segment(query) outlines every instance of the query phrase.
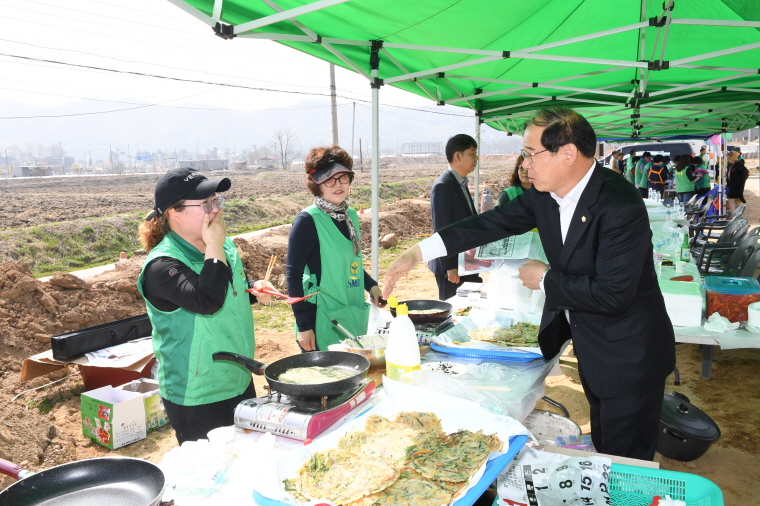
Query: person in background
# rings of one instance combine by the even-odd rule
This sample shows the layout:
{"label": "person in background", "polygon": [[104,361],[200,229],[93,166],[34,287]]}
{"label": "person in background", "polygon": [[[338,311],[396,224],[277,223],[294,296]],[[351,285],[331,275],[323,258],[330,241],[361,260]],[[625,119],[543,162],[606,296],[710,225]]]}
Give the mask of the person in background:
{"label": "person in background", "polygon": [[619,151],[615,150],[611,154],[611,158],[610,163],[611,161],[610,169],[617,173],[622,174],[623,172],[621,166],[621,155]]}
{"label": "person in background", "polygon": [[408,249],[389,265],[383,287],[383,296],[389,296],[398,280],[419,262],[465,250],[525,232],[537,226],[549,264],[530,259],[519,268],[519,278],[527,288],[544,291],[546,297],[538,339],[545,360],[551,360],[563,350],[564,343],[572,338],[580,380],[590,407],[590,425],[593,444],[598,452],[648,460],[655,457],[666,378],[675,368],[675,345],[674,334],[654,268],[652,238],[646,207],[637,191],[615,174],[603,169],[595,160],[596,136],[588,121],[575,111],[559,107],[539,111],[525,128],[523,153],[533,187],[507,204],[449,226]]}
{"label": "person in background", "polygon": [[650,152],[646,151],[642,155],[641,159],[636,163],[635,176],[635,182],[642,198],[646,198],[648,195],[648,179],[649,169],[652,164],[652,156]]}
{"label": "person in background", "polygon": [[[468,175],[474,171],[478,160],[476,142],[470,135],[458,134],[447,140],[445,151],[449,166],[435,181],[432,186],[430,196],[433,232],[466,218],[477,214],[468,186]],[[440,300],[445,300],[456,295],[456,289],[465,282],[475,282],[482,283],[482,279],[477,274],[458,276],[458,254],[446,257],[433,259],[428,265],[430,270],[435,274]]]}
{"label": "person in background", "polygon": [[629,157],[625,166],[626,166],[625,177],[631,184],[635,184],[635,170],[636,162],[638,161],[639,157],[636,156],[636,151],[632,149],[629,153]]}
{"label": "person in background", "polygon": [[510,186],[502,191],[499,195],[497,202],[498,206],[504,205],[508,202],[532,187],[532,184],[528,176],[528,171],[522,166],[523,160],[522,154],[516,159],[515,168],[510,179]]}
{"label": "person in background", "polygon": [[369,293],[373,303],[379,304],[381,291],[376,282],[363,268],[359,220],[356,211],[348,205],[351,184],[354,178],[353,161],[346,151],[336,145],[312,148],[305,157],[306,187],[314,197],[314,203],[296,216],[289,235],[286,268],[286,279],[289,296],[300,297],[315,292],[319,294],[291,305],[296,321],[296,339],[302,351],[327,350],[329,346],[347,338],[332,323],[333,318],[355,336],[366,334],[369,316],[369,307],[365,300],[365,290]]}
{"label": "person in background", "polygon": [[727,194],[727,211],[732,212],[740,205],[746,202],[743,195],[745,183],[749,174],[744,161],[739,150],[733,150],[728,155],[727,182],[726,186]]}
{"label": "person in background", "polygon": [[709,159],[706,153],[706,147],[702,146],[700,150],[700,155],[693,158],[691,163],[695,166],[693,173],[695,177],[694,181],[695,191],[696,195],[701,196],[709,192],[712,188],[711,178],[708,165]]}
{"label": "person in background", "polygon": [[680,202],[684,203],[691,199],[694,194],[694,166],[689,163],[693,160],[687,155],[683,155],[678,157],[675,168],[674,176],[677,196]]}
{"label": "person in background", "polygon": [[669,174],[664,162],[664,156],[659,154],[653,157],[652,162],[649,166],[649,170],[647,178],[647,188],[655,190],[663,199],[666,182],[669,178]]}
{"label": "person in background", "polygon": [[253,284],[253,296],[245,292],[249,286],[236,245],[226,235],[223,214],[223,197],[217,194],[227,191],[232,184],[228,178],[209,179],[191,167],[167,171],[156,183],[154,209],[139,227],[139,239],[148,254],[137,282],[137,288],[145,299],[147,312],[151,322],[154,353],[158,363],[159,390],[170,422],[175,431],[178,443],[206,438],[211,429],[234,424],[234,410],[241,401],[256,396],[250,372],[244,366],[228,361],[213,361],[212,354],[218,351],[234,352],[253,359],[255,347],[254,326],[250,303],[268,302],[269,296],[259,292],[266,285],[260,280]]}

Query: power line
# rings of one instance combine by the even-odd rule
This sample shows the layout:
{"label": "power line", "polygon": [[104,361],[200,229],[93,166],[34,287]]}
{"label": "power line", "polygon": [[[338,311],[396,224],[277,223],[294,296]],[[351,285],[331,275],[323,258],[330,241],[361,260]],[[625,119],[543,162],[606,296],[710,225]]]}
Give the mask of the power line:
{"label": "power line", "polygon": [[[329,97],[330,95],[325,93],[305,92],[262,87],[256,87],[237,84],[208,81],[166,76],[141,72],[111,69],[97,66],[79,64],[12,54],[8,53],[0,53],[0,56],[4,56],[19,59],[92,70],[102,71],[120,74],[132,75],[142,77],[149,77],[173,81],[201,84],[205,84],[222,87],[245,89],[257,91],[265,91],[290,94]],[[470,117],[465,115],[447,113],[435,111],[426,111],[413,108],[394,105],[388,105],[391,107],[443,115],[463,117]],[[367,103],[372,103],[368,100],[355,98],[343,95],[337,95],[338,97],[349,100]],[[135,108],[129,108],[110,111],[113,112],[135,109]],[[137,108],[149,107],[152,105],[144,105]],[[17,119],[9,117],[0,119]],[[68,116],[83,115],[81,114],[73,114]],[[94,113],[82,113],[85,114],[96,114]]]}
{"label": "power line", "polygon": [[[157,66],[164,68],[183,71],[201,73],[207,73],[207,71],[177,67],[156,63],[146,62],[135,60],[127,60],[105,55],[98,54],[89,52],[70,49],[50,47],[14,40],[0,38],[0,41],[13,43],[43,49],[58,51],[63,51],[87,55],[102,58],[118,61],[124,63],[133,63]],[[314,89],[325,88],[322,86],[308,86],[255,79],[246,77],[214,73],[221,77],[226,77],[251,81],[297,87],[298,88]]]}

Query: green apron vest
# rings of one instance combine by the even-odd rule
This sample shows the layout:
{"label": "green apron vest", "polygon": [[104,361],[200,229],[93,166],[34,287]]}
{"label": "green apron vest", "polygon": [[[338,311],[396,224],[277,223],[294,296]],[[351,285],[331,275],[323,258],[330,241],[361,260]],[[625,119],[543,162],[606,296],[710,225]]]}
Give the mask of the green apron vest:
{"label": "green apron vest", "polygon": [[[676,189],[676,193],[684,193],[693,192],[695,188],[694,182],[689,180],[687,175],[687,171],[685,169],[681,171],[676,171],[675,175]],[[701,177],[705,177],[704,175]]]}
{"label": "green apron vest", "polygon": [[[230,238],[226,238],[224,245],[225,256],[233,274],[233,285],[228,287],[223,307],[212,315],[201,315],[179,308],[170,312],[159,311],[145,298],[147,311],[153,327],[152,338],[154,353],[159,363],[158,374],[160,395],[171,402],[185,406],[193,406],[227,400],[243,393],[251,382],[251,372],[241,365],[230,361],[213,361],[212,354],[218,351],[229,351],[253,358],[255,349],[254,326],[243,265],[235,244]],[[145,266],[158,257],[170,257],[178,260],[199,274],[205,261],[204,254],[173,232],[169,232],[159,244],[149,252],[137,282],[138,289],[143,295],[142,284]]]}
{"label": "green apron vest", "polygon": [[[703,188],[712,188],[712,184],[710,181],[710,174],[709,172],[706,174],[702,174],[702,177],[701,177],[695,181],[693,181],[695,190],[700,190]],[[707,168],[707,164],[705,163],[697,168],[704,169],[706,172]]]}
{"label": "green apron vest", "polygon": [[[354,255],[352,242],[340,232],[329,215],[312,205],[303,210],[313,217],[319,240],[321,264],[321,276],[320,285],[316,284],[316,276],[310,272],[307,265],[304,270],[302,281],[305,295],[316,292],[321,292],[305,301],[317,304],[317,311],[315,331],[317,348],[323,351],[327,350],[329,346],[347,338],[332,323],[333,318],[355,336],[366,334],[369,317],[369,304],[365,302],[364,275],[361,255]],[[354,209],[348,208],[347,212],[355,227],[358,235],[360,230],[358,216]]]}
{"label": "green apron vest", "polygon": [[637,163],[635,180],[640,188],[647,188],[649,170],[652,164],[653,163],[646,163],[645,161],[641,160]]}
{"label": "green apron vest", "polygon": [[506,193],[510,201],[514,199],[517,196],[523,194],[525,190],[520,186],[515,186],[504,189],[503,192]]}

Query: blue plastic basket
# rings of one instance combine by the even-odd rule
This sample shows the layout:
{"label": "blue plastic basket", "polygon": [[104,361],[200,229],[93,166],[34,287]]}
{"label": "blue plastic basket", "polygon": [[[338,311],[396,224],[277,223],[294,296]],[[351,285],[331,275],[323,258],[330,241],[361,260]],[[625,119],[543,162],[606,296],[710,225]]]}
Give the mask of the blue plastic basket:
{"label": "blue plastic basket", "polygon": [[[528,437],[523,435],[509,437],[509,444],[506,453],[488,462],[481,478],[465,495],[453,503],[453,506],[470,506],[475,503],[492,483],[496,480],[497,476],[507,467],[527,441]],[[283,503],[263,496],[254,490],[253,495],[254,502],[259,506],[288,506]]]}
{"label": "blue plastic basket", "polygon": [[[689,506],[724,506],[723,495],[719,487],[708,479],[693,474],[631,466],[613,463],[611,471],[610,484],[611,506],[650,506],[653,496],[659,496],[663,498],[667,495],[672,499],[684,501]],[[501,506],[498,496],[492,506]]]}
{"label": "blue plastic basket", "polygon": [[531,352],[522,352],[491,350],[455,348],[441,346],[431,342],[431,348],[435,351],[455,356],[472,359],[515,362],[529,362],[543,357],[542,355]]}

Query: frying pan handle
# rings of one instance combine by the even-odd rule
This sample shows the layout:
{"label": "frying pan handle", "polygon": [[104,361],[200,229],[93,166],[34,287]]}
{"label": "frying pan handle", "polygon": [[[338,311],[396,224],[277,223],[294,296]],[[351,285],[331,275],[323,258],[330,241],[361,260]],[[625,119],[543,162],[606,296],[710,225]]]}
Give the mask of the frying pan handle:
{"label": "frying pan handle", "polygon": [[264,375],[265,364],[239,354],[230,352],[216,352],[212,354],[213,361],[224,360],[236,362],[244,366],[256,375]]}
{"label": "frying pan handle", "polygon": [[20,466],[9,461],[4,459],[0,459],[0,474],[6,475],[18,480],[29,474],[27,471],[23,470]]}

